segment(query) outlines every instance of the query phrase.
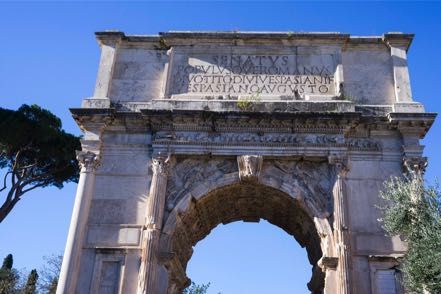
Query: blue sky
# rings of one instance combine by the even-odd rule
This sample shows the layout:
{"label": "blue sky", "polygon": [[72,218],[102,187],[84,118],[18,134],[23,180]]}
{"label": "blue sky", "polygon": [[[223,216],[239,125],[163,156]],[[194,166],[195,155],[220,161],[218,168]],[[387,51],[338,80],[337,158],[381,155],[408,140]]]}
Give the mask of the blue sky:
{"label": "blue sky", "polygon": [[[0,107],[17,108],[24,103],[37,104],[50,110],[60,117],[66,130],[76,134],[80,133],[68,110],[69,107],[79,107],[82,99],[92,95],[98,66],[99,50],[93,32],[116,28],[130,34],[154,34],[160,31],[179,30],[299,31],[337,31],[360,35],[378,35],[391,31],[411,32],[417,34],[408,55],[414,100],[424,103],[427,111],[437,112],[441,111],[440,80],[441,60],[440,54],[441,3],[433,2],[254,2],[214,2],[107,2],[102,1],[93,3],[77,2],[14,3],[0,2]],[[207,238],[197,244],[188,268],[188,275],[199,283],[212,282],[211,293],[307,293],[305,284],[308,280],[311,269],[306,260],[306,252],[298,246],[295,240],[280,229],[265,222],[251,224],[239,222],[216,228]],[[9,253],[14,253],[16,268],[39,268],[43,263],[42,256],[63,252],[75,193],[75,185],[71,184],[60,190],[53,188],[34,191],[24,196],[14,210],[0,226],[0,259]],[[425,152],[430,161],[427,176],[429,180],[441,175],[441,154],[437,151],[441,130],[437,121],[423,143],[427,146]]]}

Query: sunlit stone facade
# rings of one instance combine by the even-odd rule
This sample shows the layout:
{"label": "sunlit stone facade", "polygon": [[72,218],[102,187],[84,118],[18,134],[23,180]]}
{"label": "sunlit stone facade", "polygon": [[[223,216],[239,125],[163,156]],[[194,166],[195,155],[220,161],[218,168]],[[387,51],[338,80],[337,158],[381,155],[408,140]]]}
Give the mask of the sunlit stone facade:
{"label": "sunlit stone facade", "polygon": [[378,194],[383,182],[392,176],[403,174],[403,163],[426,161],[419,140],[424,137],[434,120],[436,114],[426,112],[421,104],[414,101],[410,87],[406,57],[413,35],[392,32],[379,37],[356,37],[339,33],[278,33],[170,32],[152,36],[132,36],[119,32],[102,32],[95,34],[102,50],[94,96],[83,100],[82,107],[70,110],[84,133],[81,151],[78,156],[82,170],[57,293],[180,293],[190,282],[186,275],[186,267],[194,245],[219,224],[240,220],[253,222],[265,219],[292,235],[306,249],[313,271],[308,286],[312,293],[403,293],[396,268],[407,248],[399,237],[387,237],[381,227]]}

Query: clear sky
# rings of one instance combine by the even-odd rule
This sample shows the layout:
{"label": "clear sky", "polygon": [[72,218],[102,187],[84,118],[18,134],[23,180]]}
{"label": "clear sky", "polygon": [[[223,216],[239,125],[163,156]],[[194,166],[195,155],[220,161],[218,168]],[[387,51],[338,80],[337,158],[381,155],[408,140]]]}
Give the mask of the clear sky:
{"label": "clear sky", "polygon": [[[408,55],[414,100],[424,103],[427,111],[437,112],[441,110],[441,81],[440,77],[441,63],[441,3],[431,2],[261,2],[213,2],[105,2],[92,3],[76,2],[52,2],[0,3],[0,107],[17,108],[23,103],[36,104],[49,109],[62,119],[65,129],[75,134],[81,134],[68,111],[68,107],[79,107],[82,99],[92,95],[98,66],[99,50],[93,32],[111,29],[121,30],[129,34],[154,34],[160,31],[177,30],[301,31],[336,31],[360,35],[380,35],[385,32],[411,32],[417,34]],[[199,283],[212,282],[211,293],[307,293],[305,284],[309,278],[311,269],[306,260],[306,251],[300,248],[294,239],[280,229],[265,222],[253,224],[239,222],[216,228],[206,239],[197,244],[187,272],[190,278]],[[39,268],[43,263],[42,256],[63,252],[75,193],[75,185],[71,184],[60,190],[53,188],[35,190],[24,197],[0,226],[0,258],[13,252],[16,268]],[[427,176],[429,180],[441,175],[441,153],[436,151],[440,145],[441,122],[437,121],[423,143],[427,146],[425,152],[430,161]]]}

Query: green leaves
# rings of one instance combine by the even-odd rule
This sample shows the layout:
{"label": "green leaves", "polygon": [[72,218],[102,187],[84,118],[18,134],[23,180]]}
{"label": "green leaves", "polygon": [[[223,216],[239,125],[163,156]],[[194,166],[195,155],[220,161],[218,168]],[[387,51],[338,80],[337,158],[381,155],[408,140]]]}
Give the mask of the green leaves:
{"label": "green leaves", "polygon": [[190,286],[183,290],[183,294],[206,294],[208,289],[210,285],[210,283],[206,284],[203,284],[199,285],[192,282]]}
{"label": "green leaves", "polygon": [[410,293],[423,293],[423,289],[431,293],[441,293],[441,193],[438,184],[434,186],[425,187],[423,179],[420,175],[407,178],[395,178],[385,183],[385,188],[380,194],[387,204],[382,208],[384,215],[382,220],[384,229],[391,235],[402,235],[406,237],[408,248],[403,265],[403,269],[406,287]]}

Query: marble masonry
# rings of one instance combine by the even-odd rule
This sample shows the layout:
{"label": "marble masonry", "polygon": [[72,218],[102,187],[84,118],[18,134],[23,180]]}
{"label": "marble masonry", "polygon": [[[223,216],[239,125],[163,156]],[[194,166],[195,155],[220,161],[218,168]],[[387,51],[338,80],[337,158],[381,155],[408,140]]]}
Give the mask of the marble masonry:
{"label": "marble masonry", "polygon": [[387,33],[381,36],[358,37],[340,33],[248,32],[167,32],[152,36],[128,35],[117,31],[95,33],[102,51],[94,95],[84,100],[81,107],[70,110],[85,135],[78,155],[81,171],[57,293],[146,293],[150,294],[179,293],[191,282],[185,272],[195,244],[218,225],[236,221],[257,222],[264,219],[281,228],[305,248],[311,265],[311,279],[307,286],[312,293],[403,293],[398,268],[407,245],[398,237],[387,237],[381,227],[378,195],[385,179],[424,167],[426,162],[420,142],[432,125],[436,114],[428,112],[412,97],[407,64],[407,52],[412,41],[413,34]]}

